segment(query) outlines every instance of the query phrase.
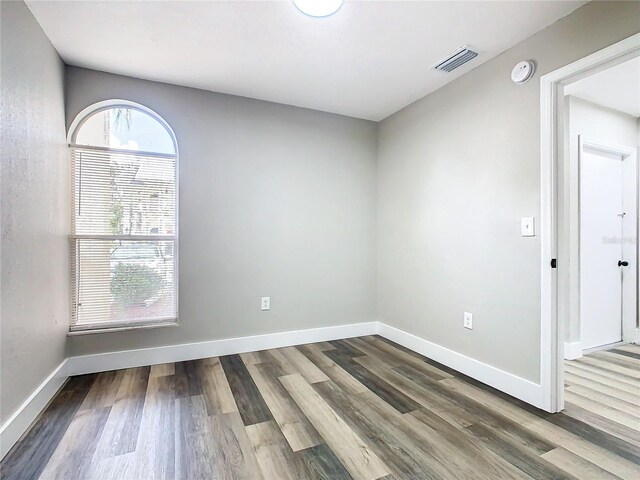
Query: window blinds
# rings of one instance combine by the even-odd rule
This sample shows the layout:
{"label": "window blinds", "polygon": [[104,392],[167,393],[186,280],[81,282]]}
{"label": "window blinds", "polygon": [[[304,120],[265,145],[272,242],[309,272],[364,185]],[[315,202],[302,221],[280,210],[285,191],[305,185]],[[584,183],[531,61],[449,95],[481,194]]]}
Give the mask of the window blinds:
{"label": "window blinds", "polygon": [[73,202],[71,248],[72,312],[71,330],[106,328],[174,321],[177,317],[176,159],[174,155],[112,150],[108,148],[74,146],[72,150]]}

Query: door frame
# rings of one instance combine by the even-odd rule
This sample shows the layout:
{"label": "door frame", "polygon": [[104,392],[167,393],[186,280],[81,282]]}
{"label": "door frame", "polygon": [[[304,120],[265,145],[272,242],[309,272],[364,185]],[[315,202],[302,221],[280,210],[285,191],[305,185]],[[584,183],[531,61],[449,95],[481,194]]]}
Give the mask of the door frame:
{"label": "door frame", "polygon": [[[540,80],[540,169],[541,208],[540,215],[541,258],[541,304],[540,369],[541,407],[550,412],[560,412],[564,407],[564,331],[568,316],[569,296],[566,291],[569,280],[568,250],[570,246],[566,235],[559,231],[559,222],[565,220],[564,204],[558,190],[566,191],[567,175],[560,177],[559,166],[564,166],[569,156],[566,150],[568,132],[564,125],[565,110],[563,90],[565,86],[624,61],[640,56],[640,32],[568,65],[542,76]],[[558,268],[552,268],[552,260],[556,264]]]}
{"label": "door frame", "polygon": [[[578,211],[578,226],[580,222],[582,209],[580,198],[581,181],[583,162],[583,156],[585,148],[612,155],[620,156],[622,161],[632,161],[635,165],[636,179],[634,183],[636,198],[640,188],[639,184],[637,148],[611,142],[580,134],[578,138],[578,177],[574,183],[579,185],[579,190],[565,195],[564,199],[576,207],[568,210],[572,212]],[[576,287],[568,289],[568,302],[578,307],[576,313],[580,320],[580,339],[582,339],[582,323],[580,302],[581,298],[580,270],[581,256],[581,244],[579,234],[577,238],[568,238],[569,248],[578,254],[578,265],[571,267],[568,283]],[[635,319],[629,318],[625,321],[624,314],[621,318],[621,342],[629,342],[636,340],[634,333],[637,327],[638,309],[638,295],[636,295],[635,304]],[[636,221],[636,256],[635,274],[637,287],[638,264],[637,250],[638,236],[638,221]],[[637,216],[640,207],[637,198],[634,212]],[[595,351],[601,347],[594,347]],[[624,284],[620,287],[624,290]]]}

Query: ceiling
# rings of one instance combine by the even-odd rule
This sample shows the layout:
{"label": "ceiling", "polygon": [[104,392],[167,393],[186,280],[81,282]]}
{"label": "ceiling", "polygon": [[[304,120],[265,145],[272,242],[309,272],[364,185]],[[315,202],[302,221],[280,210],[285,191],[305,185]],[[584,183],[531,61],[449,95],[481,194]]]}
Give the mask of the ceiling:
{"label": "ceiling", "polygon": [[[447,83],[568,14],[586,2],[582,1],[361,1],[348,0],[335,15],[325,18],[311,18],[298,11],[290,1],[55,1],[27,0],[28,6],[66,63],[109,72],[288,104],[378,121]],[[466,43],[480,53],[477,58],[450,74],[434,70],[430,67]]]}
{"label": "ceiling", "polygon": [[565,95],[572,95],[605,107],[626,113],[635,117],[640,117],[640,56],[632,59],[581,80],[565,87]]}

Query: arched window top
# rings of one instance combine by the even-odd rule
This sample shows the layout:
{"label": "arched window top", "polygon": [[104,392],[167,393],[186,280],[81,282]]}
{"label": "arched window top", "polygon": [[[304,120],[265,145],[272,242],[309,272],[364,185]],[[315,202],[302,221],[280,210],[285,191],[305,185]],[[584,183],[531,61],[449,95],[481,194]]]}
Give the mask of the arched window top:
{"label": "arched window top", "polygon": [[80,146],[84,146],[175,155],[177,154],[175,138],[170,127],[161,117],[151,110],[141,105],[122,100],[112,100],[92,105],[80,113],[72,125],[70,143]]}

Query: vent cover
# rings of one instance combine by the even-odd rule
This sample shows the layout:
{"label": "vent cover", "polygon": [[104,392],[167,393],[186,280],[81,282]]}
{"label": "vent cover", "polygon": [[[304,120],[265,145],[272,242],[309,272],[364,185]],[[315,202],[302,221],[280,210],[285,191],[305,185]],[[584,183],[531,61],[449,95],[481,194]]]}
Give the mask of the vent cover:
{"label": "vent cover", "polygon": [[446,72],[450,72],[471,60],[476,57],[478,53],[470,49],[466,46],[459,49],[453,54],[442,61],[436,64],[433,68]]}

